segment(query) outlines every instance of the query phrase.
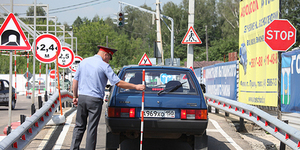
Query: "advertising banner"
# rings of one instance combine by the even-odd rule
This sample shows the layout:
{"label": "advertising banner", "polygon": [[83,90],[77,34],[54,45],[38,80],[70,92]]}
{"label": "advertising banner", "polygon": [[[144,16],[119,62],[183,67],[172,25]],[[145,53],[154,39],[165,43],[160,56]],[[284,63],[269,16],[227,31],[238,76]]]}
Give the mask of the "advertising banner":
{"label": "advertising banner", "polygon": [[239,59],[240,63],[239,68],[239,101],[243,103],[256,105],[269,106],[277,106],[278,96],[278,52],[272,51],[268,45],[264,41],[264,30],[266,26],[276,19],[279,19],[279,0],[244,0],[240,2],[239,31]]}
{"label": "advertising banner", "polygon": [[281,80],[281,111],[284,112],[300,113],[300,103],[299,96],[300,98],[300,93],[298,89],[300,89],[300,50],[290,52],[282,54],[282,59]]}
{"label": "advertising banner", "polygon": [[205,84],[206,88],[206,93],[212,94],[218,96],[234,100],[236,100],[237,88],[237,78],[236,80],[237,74],[237,61],[230,61],[232,62],[221,63],[206,67],[203,67],[203,83]]}

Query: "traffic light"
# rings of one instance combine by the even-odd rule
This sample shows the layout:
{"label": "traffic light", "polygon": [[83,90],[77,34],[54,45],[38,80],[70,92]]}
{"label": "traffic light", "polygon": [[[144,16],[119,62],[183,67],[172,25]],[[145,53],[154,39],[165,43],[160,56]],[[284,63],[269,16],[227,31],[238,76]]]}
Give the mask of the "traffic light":
{"label": "traffic light", "polygon": [[122,27],[126,24],[128,24],[128,23],[124,21],[128,19],[129,18],[124,18],[126,17],[124,16],[129,14],[122,12],[124,11],[121,11],[115,14],[116,16],[116,18],[112,18],[117,21],[112,23],[117,24],[117,27]]}
{"label": "traffic light", "polygon": [[122,12],[118,12],[117,15],[117,26],[119,27],[123,27],[125,23],[125,21],[124,12],[120,11]]}

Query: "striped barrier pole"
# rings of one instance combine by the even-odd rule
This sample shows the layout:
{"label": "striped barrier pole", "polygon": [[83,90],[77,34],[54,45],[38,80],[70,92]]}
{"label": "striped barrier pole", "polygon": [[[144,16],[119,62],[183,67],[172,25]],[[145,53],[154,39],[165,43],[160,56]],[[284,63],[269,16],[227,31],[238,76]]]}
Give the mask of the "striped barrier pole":
{"label": "striped barrier pole", "polygon": [[40,87],[41,81],[41,61],[39,64],[39,79],[40,77],[39,82],[39,95],[40,93],[41,95],[40,90],[41,85]]}
{"label": "striped barrier pole", "polygon": [[[144,121],[144,104],[145,90],[143,90],[142,93],[142,103],[141,118],[141,131],[140,146],[140,150],[142,150],[143,139],[143,135]],[[142,84],[145,85],[145,69],[143,69],[143,73]]]}
{"label": "striped barrier pole", "polygon": [[[20,57],[24,57],[25,56],[26,57],[28,55],[18,55],[16,55],[18,54],[12,55],[16,57],[16,56]],[[9,56],[9,54],[0,54],[4,56]],[[34,55],[30,55],[28,56],[32,56]]]}
{"label": "striped barrier pole", "polygon": [[15,99],[17,99],[17,93],[16,88],[17,90],[17,80],[16,67],[16,62],[17,64],[16,59],[16,49],[15,51],[15,58],[14,56],[15,62],[15,67],[14,65],[15,69],[14,67],[15,75]]}
{"label": "striped barrier pole", "polygon": [[29,93],[28,90],[29,92],[29,88],[28,81],[29,83],[28,74],[29,68],[28,70],[29,64],[29,52],[27,52],[27,74],[26,72],[27,79],[26,88],[27,86],[26,93],[26,98]]}
{"label": "striped barrier pole", "polygon": [[[51,77],[50,79],[50,93],[48,94],[52,94],[51,87]],[[51,64],[50,62],[49,69],[51,72]]]}

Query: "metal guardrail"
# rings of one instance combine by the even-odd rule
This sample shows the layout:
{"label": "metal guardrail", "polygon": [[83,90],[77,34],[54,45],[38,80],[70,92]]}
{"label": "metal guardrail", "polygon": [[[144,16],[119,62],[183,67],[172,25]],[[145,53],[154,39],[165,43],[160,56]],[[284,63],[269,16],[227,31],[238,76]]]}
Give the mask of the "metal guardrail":
{"label": "metal guardrail", "polygon": [[[282,142],[294,149],[300,149],[300,131],[292,127],[280,120],[261,110],[256,107],[235,101],[221,97],[209,94],[204,94],[207,100],[207,104],[210,106],[238,116],[244,118],[253,122],[271,134]],[[0,150],[13,150],[24,149],[30,142],[42,129],[52,117],[56,109],[59,105],[58,92],[55,92],[52,96],[37,112],[30,117],[25,120],[25,122],[14,130],[5,138],[0,142]],[[72,101],[72,93],[63,90],[61,93],[62,102],[68,101]]]}
{"label": "metal guardrail", "polygon": [[[50,98],[43,106],[30,117],[25,120],[26,121],[14,130],[6,137],[0,142],[0,150],[20,150],[25,148],[35,136],[39,133],[52,117],[55,112],[55,111],[59,105],[59,94],[60,93],[56,92]],[[72,101],[72,93],[65,91],[67,90],[62,90],[61,93],[61,99],[62,103],[66,101]]]}
{"label": "metal guardrail", "polygon": [[280,120],[261,110],[256,107],[225,98],[209,94],[205,94],[206,99],[209,106],[213,107],[238,116],[242,118],[244,118],[253,122],[271,134],[279,140],[287,145],[293,149],[298,150],[300,149],[300,131],[292,127]]}

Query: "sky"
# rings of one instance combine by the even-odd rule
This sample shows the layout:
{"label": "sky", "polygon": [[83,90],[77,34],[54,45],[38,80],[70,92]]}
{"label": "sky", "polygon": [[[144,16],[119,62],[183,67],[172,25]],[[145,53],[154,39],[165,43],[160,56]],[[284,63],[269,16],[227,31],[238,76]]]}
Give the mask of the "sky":
{"label": "sky", "polygon": [[[97,14],[99,17],[104,19],[108,17],[114,18],[114,14],[119,11],[119,0],[36,0],[36,4],[49,4],[49,16],[57,16],[58,22],[62,23],[66,23],[71,26],[75,20],[78,16],[82,18],[86,17],[89,19],[91,19]],[[140,6],[145,4],[155,10],[156,6],[156,0],[123,0],[123,2],[136,6]],[[13,4],[34,4],[35,0],[0,0],[0,4],[10,4],[4,7],[11,11],[11,1],[13,1]],[[26,11],[29,6],[14,6],[13,9],[14,13],[23,14],[25,15]],[[161,8],[165,4],[170,1],[178,5],[183,1],[181,0],[160,0],[161,4]],[[0,12],[3,13],[4,11],[0,8]],[[123,5],[123,9],[124,7],[127,5]]]}

